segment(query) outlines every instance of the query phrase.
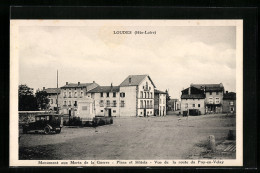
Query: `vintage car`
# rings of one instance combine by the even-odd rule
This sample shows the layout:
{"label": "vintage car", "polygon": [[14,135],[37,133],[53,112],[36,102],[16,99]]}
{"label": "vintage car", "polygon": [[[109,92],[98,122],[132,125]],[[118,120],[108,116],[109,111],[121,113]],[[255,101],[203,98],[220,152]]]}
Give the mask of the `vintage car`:
{"label": "vintage car", "polygon": [[34,122],[30,122],[23,125],[23,133],[26,133],[30,131],[36,131],[34,132],[44,131],[45,134],[48,134],[52,132],[60,133],[63,126],[63,119],[62,115],[54,114],[43,114],[39,115],[35,115],[35,120]]}

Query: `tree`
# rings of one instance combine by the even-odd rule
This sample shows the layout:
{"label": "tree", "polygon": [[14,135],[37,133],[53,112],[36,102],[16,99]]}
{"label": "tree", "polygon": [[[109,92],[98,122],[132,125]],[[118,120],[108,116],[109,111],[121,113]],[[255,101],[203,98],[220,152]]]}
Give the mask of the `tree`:
{"label": "tree", "polygon": [[41,91],[38,90],[36,93],[36,98],[38,107],[42,110],[45,110],[49,108],[49,101],[47,92],[43,90]]}
{"label": "tree", "polygon": [[166,92],[166,109],[168,112],[169,108],[169,104],[170,98],[167,88],[165,92]]}
{"label": "tree", "polygon": [[18,91],[19,97],[19,111],[33,111],[38,110],[37,103],[36,99],[33,94],[33,89],[28,87],[26,84],[19,85]]}

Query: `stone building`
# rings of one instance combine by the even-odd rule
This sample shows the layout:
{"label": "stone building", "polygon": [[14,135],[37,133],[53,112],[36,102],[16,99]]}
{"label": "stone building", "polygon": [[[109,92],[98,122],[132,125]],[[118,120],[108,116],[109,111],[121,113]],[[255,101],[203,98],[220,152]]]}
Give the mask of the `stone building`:
{"label": "stone building", "polygon": [[223,113],[236,113],[236,93],[232,92],[229,92],[227,90],[223,97]]}
{"label": "stone building", "polygon": [[120,104],[125,104],[123,105],[125,106],[120,108],[120,116],[150,116],[154,115],[154,90],[155,86],[149,75],[130,75],[119,85],[120,99]]}
{"label": "stone building", "polygon": [[205,96],[204,91],[195,87],[190,87],[183,90],[182,89],[181,102],[181,113],[184,114],[185,114],[186,111],[188,114],[189,115],[196,115],[205,114]]}
{"label": "stone building", "polygon": [[58,104],[59,110],[62,102],[61,101],[60,88],[47,88],[43,87],[43,91],[47,92],[48,96],[47,96],[49,100],[49,110],[56,111],[57,111],[57,93],[58,95]]}
{"label": "stone building", "polygon": [[76,116],[78,106],[78,102],[80,101],[83,102],[86,97],[87,99],[87,92],[99,86],[94,80],[93,83],[79,83],[81,82],[75,83],[70,83],[66,82],[66,85],[65,85],[60,88],[61,102],[61,108],[60,113],[63,114],[67,114],[71,116]]}
{"label": "stone building", "polygon": [[87,96],[93,98],[94,100],[94,112],[96,116],[120,116],[119,109],[125,105],[120,102],[119,90],[119,86],[112,86],[112,83],[111,86],[99,86],[87,92]]}
{"label": "stone building", "polygon": [[154,89],[154,113],[155,111],[154,115],[157,116],[165,116],[166,114],[166,92],[161,91],[156,89]]}
{"label": "stone building", "polygon": [[206,109],[206,113],[222,113],[223,98],[224,92],[224,87],[222,83],[218,84],[192,84],[189,86],[194,87],[195,87],[201,90],[203,90],[206,96],[205,101]]}

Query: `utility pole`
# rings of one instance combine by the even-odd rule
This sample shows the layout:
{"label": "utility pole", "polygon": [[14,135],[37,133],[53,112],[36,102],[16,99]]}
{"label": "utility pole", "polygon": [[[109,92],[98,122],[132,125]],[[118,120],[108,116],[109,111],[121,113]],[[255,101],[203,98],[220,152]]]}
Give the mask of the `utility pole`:
{"label": "utility pole", "polygon": [[58,100],[58,69],[57,72],[57,114],[59,114]]}

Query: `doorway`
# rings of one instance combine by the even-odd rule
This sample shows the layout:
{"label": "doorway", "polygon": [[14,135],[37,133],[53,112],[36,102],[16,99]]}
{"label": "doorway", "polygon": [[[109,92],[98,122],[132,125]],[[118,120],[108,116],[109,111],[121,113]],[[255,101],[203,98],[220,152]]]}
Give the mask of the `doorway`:
{"label": "doorway", "polygon": [[108,117],[111,117],[112,116],[112,112],[111,109],[108,109]]}
{"label": "doorway", "polygon": [[144,117],[146,117],[146,109],[144,109]]}

